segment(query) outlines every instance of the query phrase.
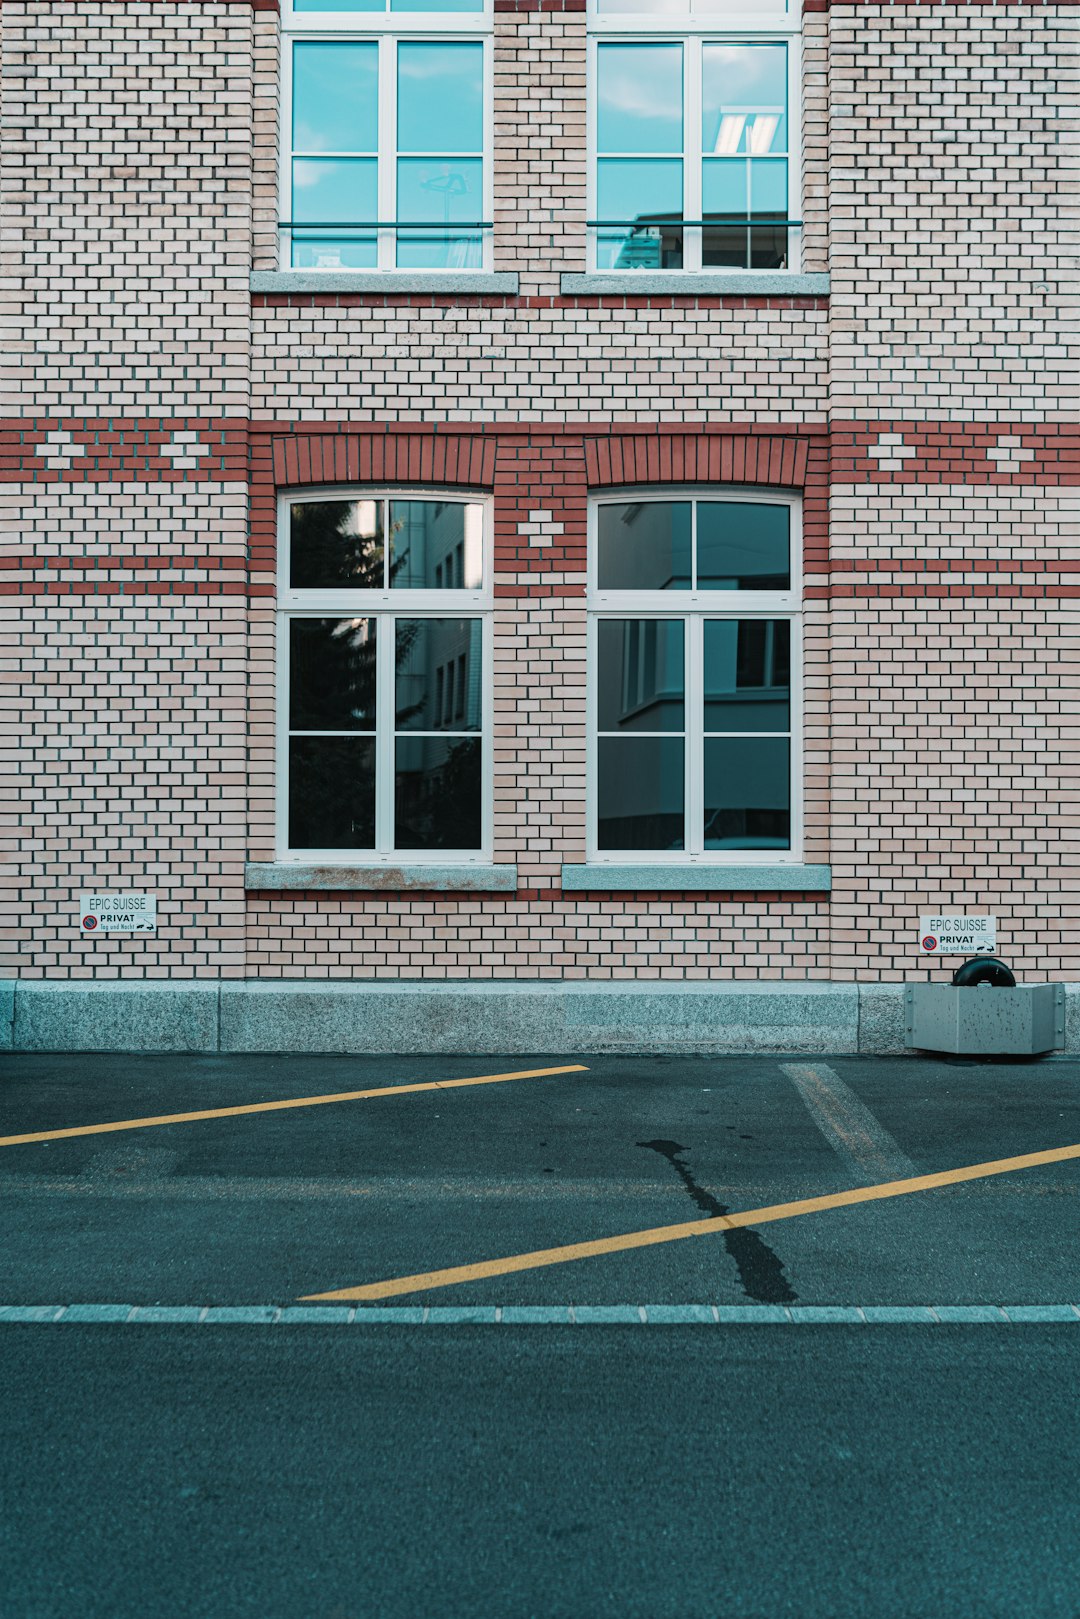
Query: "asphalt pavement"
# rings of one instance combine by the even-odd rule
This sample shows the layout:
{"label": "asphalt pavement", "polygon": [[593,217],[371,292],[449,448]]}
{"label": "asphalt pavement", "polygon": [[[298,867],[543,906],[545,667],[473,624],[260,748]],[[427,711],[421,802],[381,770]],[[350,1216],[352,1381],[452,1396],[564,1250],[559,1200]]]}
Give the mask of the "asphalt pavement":
{"label": "asphalt pavement", "polygon": [[[511,1616],[1035,1615],[1080,1613],[1080,1444],[1073,1391],[1080,1366],[1080,1161],[1022,1162],[1080,1144],[1080,1065],[800,1057],[552,1058],[8,1057],[2,1077],[0,1317],[4,1458],[0,1471],[0,1616],[148,1615]],[[11,1144],[11,1136],[568,1065],[583,1070]],[[324,1325],[299,1301],[417,1276],[436,1278],[388,1295],[345,1299]],[[556,1250],[555,1260],[501,1274],[498,1261]],[[650,1244],[594,1253],[588,1247],[642,1231]],[[725,1230],[723,1215],[765,1210],[760,1221]],[[670,1232],[712,1220],[692,1241]],[[849,1200],[884,1183],[896,1195]]]}

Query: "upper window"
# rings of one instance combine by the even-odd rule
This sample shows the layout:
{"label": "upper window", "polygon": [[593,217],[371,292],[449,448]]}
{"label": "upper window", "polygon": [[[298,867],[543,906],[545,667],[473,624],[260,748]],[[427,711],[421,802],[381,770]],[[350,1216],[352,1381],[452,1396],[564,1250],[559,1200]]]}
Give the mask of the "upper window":
{"label": "upper window", "polygon": [[[799,104],[793,89],[798,39],[784,36],[750,41],[711,37],[688,19],[685,37],[670,37],[675,8],[660,4],[636,19],[617,16],[614,4],[595,14],[592,53],[592,141],[594,154],[591,229],[597,271],[796,268],[800,223],[794,201],[799,195],[796,129],[789,110]],[[639,24],[630,35],[616,38],[614,28],[625,34],[632,20]]]}
{"label": "upper window", "polygon": [[[488,267],[490,222],[489,51],[482,10],[455,0],[444,6],[395,0],[394,7],[294,2],[291,34],[284,45],[282,217],[282,264],[304,269],[411,269],[480,270]],[[446,11],[455,31],[448,37],[424,38],[422,12]],[[317,23],[322,37],[300,37],[300,32]]]}
{"label": "upper window", "polygon": [[624,860],[630,851],[651,861],[796,859],[800,842],[799,703],[800,638],[798,505],[791,497],[714,493],[644,496],[634,493],[599,501],[592,510],[590,554],[590,671],[591,703],[589,859]]}
{"label": "upper window", "polygon": [[485,580],[485,507],[480,501],[424,494],[294,499],[283,502],[280,527],[282,555],[279,636],[279,848],[283,858],[376,861],[398,858],[480,859],[490,844],[490,628]]}

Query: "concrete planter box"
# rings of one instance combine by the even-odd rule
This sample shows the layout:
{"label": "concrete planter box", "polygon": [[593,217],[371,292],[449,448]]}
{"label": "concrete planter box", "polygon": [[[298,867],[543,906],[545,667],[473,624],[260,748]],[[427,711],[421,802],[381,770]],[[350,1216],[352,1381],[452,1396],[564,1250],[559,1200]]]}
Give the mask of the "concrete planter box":
{"label": "concrete planter box", "polygon": [[1005,989],[986,986],[960,987],[944,984],[922,984],[905,986],[905,1044],[907,1048],[975,1055],[1038,1055],[1065,1046],[1065,990],[1063,985],[1030,985]]}

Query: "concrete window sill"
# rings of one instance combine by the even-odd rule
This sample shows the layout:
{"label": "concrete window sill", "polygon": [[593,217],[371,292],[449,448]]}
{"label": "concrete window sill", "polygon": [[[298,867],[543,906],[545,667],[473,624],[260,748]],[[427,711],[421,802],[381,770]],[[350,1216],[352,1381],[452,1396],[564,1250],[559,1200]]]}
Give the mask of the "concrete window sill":
{"label": "concrete window sill", "polygon": [[564,890],[607,890],[630,891],[692,890],[720,892],[753,890],[776,891],[829,891],[831,887],[831,866],[818,864],[673,865],[597,863],[562,866],[562,886]]}
{"label": "concrete window sill", "polygon": [[564,295],[608,295],[647,296],[661,294],[696,296],[827,296],[830,289],[830,276],[826,273],[715,271],[690,272],[680,271],[628,271],[614,273],[564,273],[561,278],[561,290]]}
{"label": "concrete window sill", "polygon": [[251,272],[250,291],[254,293],[371,293],[402,294],[447,293],[517,295],[519,280],[516,272],[394,271],[325,271],[292,270],[269,272]]}
{"label": "concrete window sill", "polygon": [[306,865],[273,862],[261,863],[248,862],[245,867],[245,889],[250,890],[336,891],[357,890],[400,892],[414,891],[481,892],[515,892],[517,885],[516,865],[470,864],[426,864],[418,862],[367,866],[341,865]]}

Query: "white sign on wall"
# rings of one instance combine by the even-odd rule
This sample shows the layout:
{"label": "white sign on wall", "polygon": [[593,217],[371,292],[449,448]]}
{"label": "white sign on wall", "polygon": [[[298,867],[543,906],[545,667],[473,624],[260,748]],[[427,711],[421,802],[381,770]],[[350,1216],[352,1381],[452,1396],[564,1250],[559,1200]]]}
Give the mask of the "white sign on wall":
{"label": "white sign on wall", "polygon": [[996,917],[989,915],[952,915],[921,916],[919,920],[919,948],[924,954],[995,954],[997,949],[996,934]]}
{"label": "white sign on wall", "polygon": [[80,895],[79,907],[80,931],[84,934],[122,932],[156,932],[156,895],[141,893],[84,894]]}

